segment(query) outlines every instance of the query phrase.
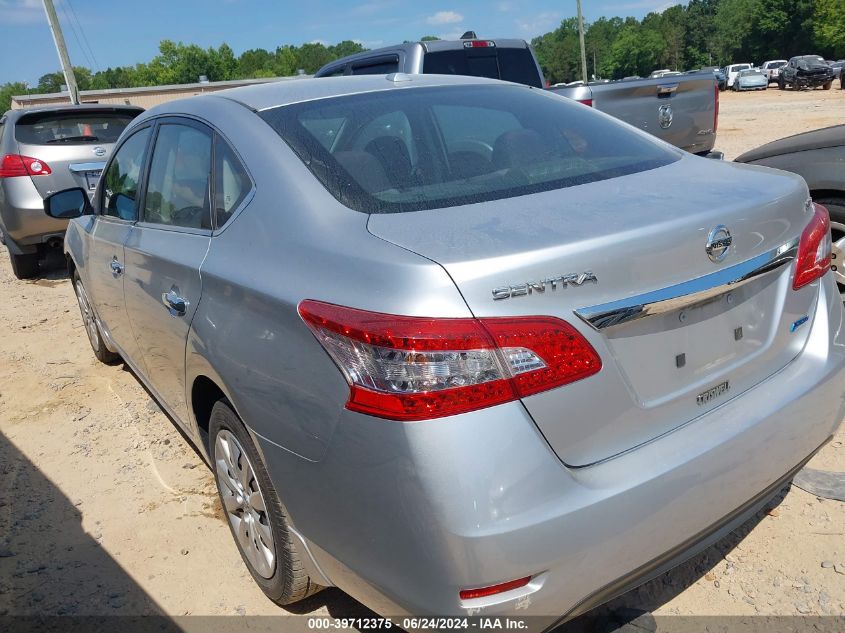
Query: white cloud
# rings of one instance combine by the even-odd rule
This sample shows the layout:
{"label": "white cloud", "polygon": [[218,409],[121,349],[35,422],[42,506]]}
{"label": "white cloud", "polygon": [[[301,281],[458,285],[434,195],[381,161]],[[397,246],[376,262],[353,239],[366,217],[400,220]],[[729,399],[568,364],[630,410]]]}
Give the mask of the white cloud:
{"label": "white cloud", "polygon": [[13,24],[28,24],[42,22],[46,23],[46,16],[42,2],[39,0],[0,0],[0,23]]}
{"label": "white cloud", "polygon": [[431,25],[439,25],[452,24],[460,22],[463,20],[463,15],[453,11],[440,11],[426,18],[426,22]]}
{"label": "white cloud", "polygon": [[645,10],[648,12],[661,12],[679,3],[678,1],[664,0],[637,0],[632,2],[622,3],[610,5],[606,7],[606,11],[634,11]]}
{"label": "white cloud", "polygon": [[509,12],[515,9],[515,3],[507,1],[502,1],[497,3],[497,9],[502,12]]}
{"label": "white cloud", "polygon": [[562,18],[561,14],[557,12],[543,12],[523,19],[519,19],[515,21],[516,26],[523,35],[530,37],[541,35],[558,27]]}

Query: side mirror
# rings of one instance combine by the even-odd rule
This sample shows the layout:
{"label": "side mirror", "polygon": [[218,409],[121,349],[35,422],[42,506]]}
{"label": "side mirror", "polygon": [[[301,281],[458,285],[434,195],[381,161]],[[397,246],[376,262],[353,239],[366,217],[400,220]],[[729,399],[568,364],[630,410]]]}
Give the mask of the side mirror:
{"label": "side mirror", "polygon": [[81,188],[73,188],[57,192],[44,199],[44,207],[45,213],[51,217],[58,219],[71,219],[80,217],[84,215],[92,213],[92,208],[87,193]]}

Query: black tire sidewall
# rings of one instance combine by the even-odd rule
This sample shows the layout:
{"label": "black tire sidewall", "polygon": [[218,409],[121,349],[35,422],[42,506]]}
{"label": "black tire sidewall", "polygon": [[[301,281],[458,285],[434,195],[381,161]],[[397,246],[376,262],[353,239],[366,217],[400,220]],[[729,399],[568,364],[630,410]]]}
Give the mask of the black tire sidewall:
{"label": "black tire sidewall", "polygon": [[265,500],[276,551],[275,570],[271,579],[266,579],[256,572],[241,548],[234,530],[224,508],[224,519],[230,530],[233,540],[244,563],[255,581],[266,595],[273,601],[280,604],[287,604],[292,588],[285,572],[292,564],[291,558],[290,539],[286,520],[280,510],[280,502],[264,465],[248,432],[227,401],[221,400],[215,404],[212,410],[209,427],[209,454],[221,507],[223,507],[223,501],[217,476],[214,450],[218,433],[225,429],[235,436],[247,454]]}
{"label": "black tire sidewall", "polygon": [[39,272],[39,256],[37,253],[33,254],[23,254],[17,255],[10,252],[9,255],[13,274],[19,279],[30,279],[36,277]]}

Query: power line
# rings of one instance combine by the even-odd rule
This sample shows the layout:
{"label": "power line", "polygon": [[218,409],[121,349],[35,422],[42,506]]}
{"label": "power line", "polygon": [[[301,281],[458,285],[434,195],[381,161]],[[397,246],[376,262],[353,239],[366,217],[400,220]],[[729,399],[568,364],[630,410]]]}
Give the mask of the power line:
{"label": "power line", "polygon": [[72,15],[76,22],[79,27],[80,32],[85,43],[90,53],[97,71],[101,71],[99,65],[93,50],[90,44],[84,29],[75,12],[70,0],[66,0],[67,4],[70,9]]}
{"label": "power line", "polygon": [[86,51],[82,45],[81,41],[75,27],[73,23],[70,19],[64,7],[64,3],[60,3],[59,7],[63,14],[65,20],[70,26],[78,45],[80,50],[83,54],[87,61],[89,66],[92,66],[92,61]]}

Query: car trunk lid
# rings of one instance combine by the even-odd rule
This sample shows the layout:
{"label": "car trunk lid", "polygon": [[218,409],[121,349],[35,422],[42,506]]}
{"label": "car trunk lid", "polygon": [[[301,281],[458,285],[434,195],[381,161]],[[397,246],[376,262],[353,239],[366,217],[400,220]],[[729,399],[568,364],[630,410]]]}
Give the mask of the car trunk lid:
{"label": "car trunk lid", "polygon": [[[582,381],[524,398],[524,405],[558,456],[569,466],[586,466],[630,449],[695,419],[769,377],[790,362],[801,351],[810,328],[799,323],[813,319],[817,283],[793,292],[791,255],[810,217],[805,186],[798,179],[773,171],[688,157],[658,169],[596,183],[464,207],[410,213],[371,215],[368,228],[373,234],[440,263],[451,276],[476,317],[552,315],[573,324],[601,354],[603,371]],[[718,225],[725,225],[732,239],[724,261],[713,261],[705,250],[709,237],[724,239]],[[738,171],[730,192],[725,190],[727,168]]]}

